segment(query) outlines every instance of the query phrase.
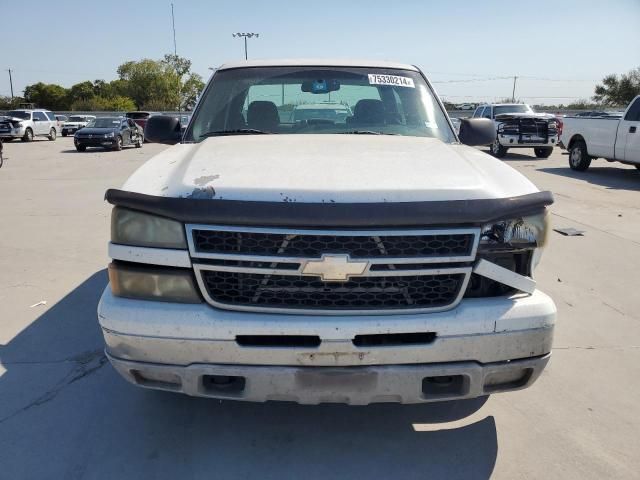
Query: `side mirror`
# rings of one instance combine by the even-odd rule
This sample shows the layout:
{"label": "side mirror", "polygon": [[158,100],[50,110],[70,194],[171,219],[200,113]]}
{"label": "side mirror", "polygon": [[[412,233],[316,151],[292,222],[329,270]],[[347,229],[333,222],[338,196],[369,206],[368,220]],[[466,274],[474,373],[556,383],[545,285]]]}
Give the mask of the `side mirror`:
{"label": "side mirror", "polygon": [[149,142],[167,144],[176,144],[181,140],[182,134],[179,122],[175,117],[161,115],[157,116],[149,117],[144,128],[144,136]]}
{"label": "side mirror", "polygon": [[488,145],[494,142],[496,138],[496,131],[493,123],[491,120],[483,118],[473,118],[471,119],[461,119],[458,137],[463,144],[470,146],[475,146]]}

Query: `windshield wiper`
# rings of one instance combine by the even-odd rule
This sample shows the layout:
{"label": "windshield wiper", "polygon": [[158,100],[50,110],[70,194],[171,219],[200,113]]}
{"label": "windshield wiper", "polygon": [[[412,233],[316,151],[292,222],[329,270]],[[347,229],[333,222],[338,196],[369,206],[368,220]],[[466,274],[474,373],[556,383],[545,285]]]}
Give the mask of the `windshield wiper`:
{"label": "windshield wiper", "polygon": [[395,133],[380,132],[376,131],[364,130],[352,130],[354,131],[338,132],[341,134],[348,134],[369,135],[399,135]]}
{"label": "windshield wiper", "polygon": [[262,134],[268,134],[272,133],[256,129],[233,129],[229,130],[212,131],[199,135],[200,138],[212,136],[239,135]]}

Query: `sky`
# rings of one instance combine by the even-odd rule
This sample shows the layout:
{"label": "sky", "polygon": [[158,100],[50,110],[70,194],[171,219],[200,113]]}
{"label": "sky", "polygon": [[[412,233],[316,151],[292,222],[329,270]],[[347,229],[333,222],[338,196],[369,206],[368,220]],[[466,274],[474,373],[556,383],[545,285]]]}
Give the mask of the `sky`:
{"label": "sky", "polygon": [[[608,73],[625,73],[640,65],[640,0],[538,0],[526,3],[506,0],[402,1],[353,0],[291,1],[232,1],[174,0],[177,53],[193,61],[192,69],[206,80],[212,72],[208,68],[244,58],[243,40],[231,37],[233,32],[255,32],[261,35],[248,41],[249,59],[290,58],[348,58],[389,60],[417,65],[425,72],[442,98],[455,103],[498,100],[512,95],[513,77],[517,76],[515,97],[532,104],[559,104],[592,97],[594,86]],[[147,58],[159,59],[174,51],[170,0],[149,0],[94,2],[29,0],[28,21],[22,1],[0,0],[0,17],[5,45],[0,56],[0,95],[10,95],[8,69],[12,70],[14,93],[20,96],[25,86],[39,81],[67,86],[86,80],[115,79],[117,66],[126,61]]]}

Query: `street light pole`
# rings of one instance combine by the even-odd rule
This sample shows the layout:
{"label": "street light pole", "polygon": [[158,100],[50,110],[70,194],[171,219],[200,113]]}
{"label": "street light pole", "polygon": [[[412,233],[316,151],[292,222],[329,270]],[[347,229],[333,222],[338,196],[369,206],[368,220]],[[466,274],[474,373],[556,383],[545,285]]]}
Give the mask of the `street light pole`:
{"label": "street light pole", "polygon": [[512,93],[512,102],[515,103],[515,97],[516,81],[518,77],[516,76],[514,76],[513,90]]}
{"label": "street light pole", "polygon": [[232,36],[235,37],[242,37],[244,40],[244,42],[245,60],[248,60],[248,58],[247,39],[255,36],[257,38],[259,37],[259,33],[233,33]]}

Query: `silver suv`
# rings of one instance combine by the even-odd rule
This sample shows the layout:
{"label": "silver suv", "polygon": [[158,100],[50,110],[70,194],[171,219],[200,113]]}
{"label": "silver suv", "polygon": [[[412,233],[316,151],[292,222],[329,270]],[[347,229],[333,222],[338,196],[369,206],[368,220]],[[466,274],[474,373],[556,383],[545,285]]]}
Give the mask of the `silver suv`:
{"label": "silver suv", "polygon": [[59,122],[56,118],[53,112],[41,109],[20,109],[7,112],[4,117],[0,117],[0,138],[10,140],[15,138],[19,138],[23,141],[28,142],[32,141],[35,136],[47,136],[51,141],[55,140],[59,132]]}

